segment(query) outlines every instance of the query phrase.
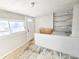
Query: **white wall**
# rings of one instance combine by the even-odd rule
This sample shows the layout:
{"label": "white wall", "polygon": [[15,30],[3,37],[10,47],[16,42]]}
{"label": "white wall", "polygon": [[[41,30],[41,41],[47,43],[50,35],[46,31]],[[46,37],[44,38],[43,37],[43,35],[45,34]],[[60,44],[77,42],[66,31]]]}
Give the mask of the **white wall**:
{"label": "white wall", "polygon": [[13,33],[13,34],[0,37],[0,59],[13,51],[22,45],[27,41],[26,37],[27,37],[25,30],[24,32]]}
{"label": "white wall", "polygon": [[[7,35],[0,37],[0,59],[2,59],[2,58],[16,49],[21,46],[28,41],[27,36],[27,30],[25,31],[20,32],[9,34],[11,35]],[[21,20],[25,21],[26,24],[25,17],[24,15],[21,15],[9,12],[0,10],[0,18],[5,18],[5,20],[13,21],[14,20]],[[26,15],[26,18],[31,18],[32,17],[27,17]],[[26,25],[27,26],[25,23],[25,28],[27,29]],[[28,19],[26,19],[26,20],[27,20]]]}
{"label": "white wall", "polygon": [[75,37],[61,36],[52,35],[44,34],[40,34],[36,33],[35,36],[35,43],[40,46],[48,48],[54,50],[64,53],[69,54],[72,56],[77,57],[79,58],[79,45],[78,47],[79,43],[79,37]]}
{"label": "white wall", "polygon": [[72,30],[72,36],[78,36],[79,38],[79,5],[75,5],[73,9],[73,17]]}
{"label": "white wall", "polygon": [[13,19],[13,20],[17,19],[20,20],[24,20],[25,18],[25,16],[23,15],[10,12],[2,10],[0,10],[0,17],[3,18],[8,18],[8,20]]}
{"label": "white wall", "polygon": [[36,29],[34,30],[38,30],[40,28],[44,28],[42,27],[49,28],[53,28],[53,12],[52,14],[43,16],[37,17],[35,21],[35,27]]}

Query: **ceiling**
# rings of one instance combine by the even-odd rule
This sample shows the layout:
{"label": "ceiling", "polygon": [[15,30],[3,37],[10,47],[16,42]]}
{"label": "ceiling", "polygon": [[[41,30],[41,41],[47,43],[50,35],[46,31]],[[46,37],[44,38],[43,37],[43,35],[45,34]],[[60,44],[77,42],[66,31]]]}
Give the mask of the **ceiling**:
{"label": "ceiling", "polygon": [[[22,14],[27,15],[34,17],[36,17],[48,14],[52,13],[53,11],[56,12],[62,11],[65,10],[71,9],[73,6],[74,5],[78,3],[79,3],[79,0],[0,0],[0,9],[1,9],[14,12]],[[31,6],[31,2],[34,1],[35,2],[35,6],[33,7]]]}

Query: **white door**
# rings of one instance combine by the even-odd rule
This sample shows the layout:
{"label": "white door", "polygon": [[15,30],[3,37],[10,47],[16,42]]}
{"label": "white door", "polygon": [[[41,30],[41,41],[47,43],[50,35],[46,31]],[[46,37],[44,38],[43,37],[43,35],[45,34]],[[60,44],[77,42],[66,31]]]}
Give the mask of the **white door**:
{"label": "white door", "polygon": [[34,22],[27,22],[27,28],[28,34],[27,32],[28,39],[33,39],[34,38],[35,26]]}

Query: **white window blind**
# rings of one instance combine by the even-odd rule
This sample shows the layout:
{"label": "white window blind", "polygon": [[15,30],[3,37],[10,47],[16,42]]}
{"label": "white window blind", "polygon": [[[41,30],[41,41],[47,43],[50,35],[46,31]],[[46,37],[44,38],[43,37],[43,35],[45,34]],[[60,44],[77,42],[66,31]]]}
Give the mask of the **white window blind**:
{"label": "white window blind", "polygon": [[11,21],[13,22],[9,22],[10,26],[10,28],[11,32],[15,32],[24,31],[25,30],[24,27],[24,22],[20,21]]}
{"label": "white window blind", "polygon": [[10,34],[8,23],[8,21],[0,21],[0,36],[7,35],[5,34]]}

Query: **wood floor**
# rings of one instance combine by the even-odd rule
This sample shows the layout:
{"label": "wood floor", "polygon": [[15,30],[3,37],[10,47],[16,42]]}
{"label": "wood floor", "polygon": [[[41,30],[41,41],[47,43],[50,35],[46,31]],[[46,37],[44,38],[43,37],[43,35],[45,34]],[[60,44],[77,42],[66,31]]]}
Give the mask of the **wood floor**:
{"label": "wood floor", "polygon": [[56,51],[55,51],[45,48],[35,45],[33,40],[29,42],[25,44],[23,44],[25,45],[21,47],[16,50],[10,54],[4,57],[4,59],[79,59],[79,58],[73,57],[67,54]]}

